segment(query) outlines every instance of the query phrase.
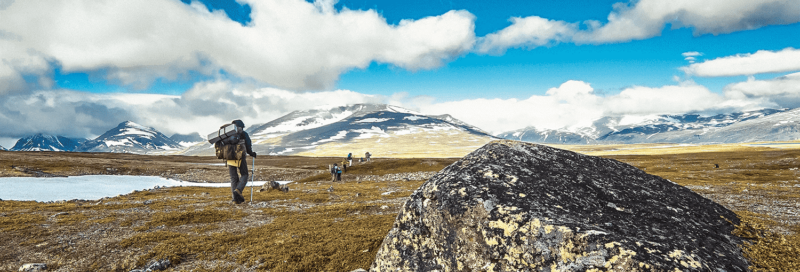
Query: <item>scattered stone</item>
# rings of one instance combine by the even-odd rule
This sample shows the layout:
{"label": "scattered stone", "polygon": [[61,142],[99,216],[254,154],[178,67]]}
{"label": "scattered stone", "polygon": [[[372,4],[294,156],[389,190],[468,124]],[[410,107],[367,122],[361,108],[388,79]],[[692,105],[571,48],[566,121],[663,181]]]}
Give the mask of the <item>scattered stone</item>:
{"label": "scattered stone", "polygon": [[380,194],[385,196],[388,195],[392,195],[390,194],[394,193],[394,191],[388,191]]}
{"label": "scattered stone", "polygon": [[366,272],[368,271],[360,268],[358,269],[356,269],[350,272]]}
{"label": "scattered stone", "polygon": [[153,201],[151,200],[147,200],[143,202],[143,204],[148,205],[153,203]]}
{"label": "scattered stone", "polygon": [[382,208],[380,209],[385,209],[383,210],[390,208],[386,205],[384,205],[380,207]]}
{"label": "scattered stone", "polygon": [[742,240],[730,233],[740,221],[734,213],[686,188],[622,162],[529,143],[503,140],[490,143],[442,170],[416,190],[402,208],[392,228],[379,249],[371,271],[629,271],[748,271],[748,264],[739,247]]}
{"label": "scattered stone", "polygon": [[331,192],[330,193],[334,192],[334,189],[332,185],[325,191]]}
{"label": "scattered stone", "polygon": [[356,193],[355,196],[357,198],[361,196],[361,194],[360,193]]}
{"label": "scattered stone", "polygon": [[70,213],[66,212],[61,212],[54,214],[49,217],[52,219],[59,216],[63,215],[67,215]]}
{"label": "scattered stone", "polygon": [[23,272],[21,271],[28,272],[33,272],[46,271],[48,266],[44,263],[29,263],[21,266],[18,271]]}

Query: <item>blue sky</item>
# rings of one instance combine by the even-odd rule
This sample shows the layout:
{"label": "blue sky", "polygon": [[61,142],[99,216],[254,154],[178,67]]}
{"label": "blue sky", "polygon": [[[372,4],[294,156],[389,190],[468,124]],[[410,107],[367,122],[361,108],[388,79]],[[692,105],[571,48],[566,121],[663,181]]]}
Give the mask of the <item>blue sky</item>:
{"label": "blue sky", "polygon": [[702,113],[709,114],[765,108],[800,107],[800,21],[800,7],[795,0],[621,1],[476,1],[268,0],[210,1],[162,0],[131,2],[77,0],[42,2],[17,1],[0,4],[0,97],[4,99],[0,125],[27,124],[0,135],[0,141],[40,132],[82,137],[92,137],[128,119],[172,133],[204,132],[205,124],[240,118],[252,123],[264,123],[295,110],[359,103],[389,103],[431,114],[449,114],[494,133],[532,126],[545,128],[582,127],[603,116],[636,116],[642,118],[658,114]]}
{"label": "blue sky", "polygon": [[[613,94],[633,85],[656,87],[674,83],[674,76],[685,76],[679,68],[688,65],[681,53],[693,51],[702,52],[705,59],[710,59],[761,50],[776,50],[800,46],[800,24],[776,25],[721,35],[706,34],[694,36],[690,27],[673,30],[667,24],[660,36],[644,40],[600,45],[562,43],[534,48],[512,48],[502,55],[467,53],[436,69],[411,71],[385,63],[373,62],[365,69],[354,68],[342,74],[335,88],[375,94],[388,95],[405,91],[411,95],[431,95],[442,101],[488,97],[523,99],[535,94],[543,94],[549,89],[569,80],[580,80],[588,82],[600,93]],[[483,36],[510,26],[509,17],[524,17],[534,15],[550,19],[577,22],[588,20],[606,20],[615,1],[504,1],[500,4],[484,1],[361,1],[338,1],[335,5],[336,9],[374,10],[383,16],[389,24],[397,25],[401,20],[414,20],[442,14],[450,10],[466,10],[475,15],[475,36]],[[102,79],[103,70],[95,72],[96,76],[91,77],[85,73],[64,73],[54,70],[58,87],[95,92],[113,92],[128,91],[170,94],[181,94],[196,82],[209,78],[196,73],[177,80],[158,79],[145,89],[115,84]],[[232,1],[203,1],[209,11],[224,11],[229,19],[245,25],[250,22],[250,6]],[[744,75],[735,77],[692,78],[697,82],[716,92],[721,92],[725,85],[745,79]],[[779,74],[757,75],[763,78],[775,77]]]}

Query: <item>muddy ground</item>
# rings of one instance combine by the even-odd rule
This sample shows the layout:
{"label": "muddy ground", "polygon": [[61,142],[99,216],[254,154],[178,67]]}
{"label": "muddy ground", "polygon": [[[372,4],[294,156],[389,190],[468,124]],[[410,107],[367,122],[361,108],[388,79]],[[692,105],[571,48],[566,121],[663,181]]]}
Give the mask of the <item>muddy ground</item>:
{"label": "muddy ground", "polygon": [[[367,269],[405,199],[429,176],[458,159],[379,159],[352,167],[344,175],[344,182],[331,183],[327,172],[328,163],[341,162],[341,158],[275,157],[263,156],[256,159],[256,180],[294,180],[287,192],[272,190],[256,191],[252,202],[236,205],[231,202],[230,189],[196,187],[162,188],[93,201],[64,201],[52,203],[25,201],[0,201],[0,271],[16,271],[25,263],[46,263],[51,271],[128,271],[169,259],[168,271],[351,271],[358,268]],[[678,183],[737,212],[746,221],[737,231],[738,235],[751,239],[752,243],[744,246],[747,255],[758,271],[797,271],[800,265],[799,215],[800,206],[799,151],[758,150],[751,152],[711,152],[663,155],[608,156]],[[221,161],[210,157],[152,156],[100,153],[0,152],[0,177],[22,176],[119,174],[161,176],[196,182],[228,182],[228,173]]]}

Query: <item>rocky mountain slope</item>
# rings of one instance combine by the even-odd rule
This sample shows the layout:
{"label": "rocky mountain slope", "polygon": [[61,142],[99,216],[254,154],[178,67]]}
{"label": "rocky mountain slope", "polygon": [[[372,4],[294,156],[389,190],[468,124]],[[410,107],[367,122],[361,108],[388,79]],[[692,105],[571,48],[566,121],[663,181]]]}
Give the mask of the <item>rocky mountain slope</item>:
{"label": "rocky mountain slope", "polygon": [[422,184],[405,203],[379,249],[370,271],[677,271],[749,271],[747,262],[740,249],[742,239],[730,234],[740,219],[732,211],[677,184],[616,160],[584,155],[541,145],[504,140],[490,143],[450,165]]}
{"label": "rocky mountain slope", "polygon": [[[410,156],[419,155],[442,156],[462,156],[495,138],[483,131],[467,124],[448,115],[436,116],[428,116],[395,106],[375,104],[358,104],[326,109],[319,109],[293,112],[269,122],[245,128],[252,140],[254,151],[261,154],[321,156],[344,156],[352,152],[356,158],[363,156],[365,152],[370,152],[376,156]],[[213,155],[213,148],[207,143],[201,143],[186,150],[183,154],[194,155]]]}
{"label": "rocky mountain slope", "polygon": [[110,130],[93,140],[86,141],[74,151],[85,152],[104,152],[127,153],[136,153],[141,154],[154,153],[173,150],[178,150],[183,148],[180,144],[172,140],[160,132],[150,127],[143,126],[130,121],[126,121],[121,123],[116,127]]}
{"label": "rocky mountain slope", "polygon": [[[538,129],[533,127],[497,134],[500,138],[542,143],[567,144],[601,144],[622,143],[626,144],[666,142],[677,143],[724,143],[747,142],[757,138],[763,141],[769,141],[792,140],[800,138],[791,135],[792,129],[784,125],[780,125],[785,129],[771,129],[767,123],[774,124],[780,123],[787,124],[795,123],[800,121],[796,114],[790,113],[800,109],[762,109],[762,110],[705,116],[696,114],[674,115],[660,115],[637,122],[629,123],[621,117],[604,117],[594,122],[591,126],[585,127],[554,129]],[[740,133],[744,133],[752,136],[744,136]],[[739,129],[729,129],[735,126]]]}
{"label": "rocky mountain slope", "polygon": [[2,146],[0,146],[0,150],[5,151],[6,149]]}
{"label": "rocky mountain slope", "polygon": [[14,151],[73,151],[81,144],[87,140],[85,139],[73,139],[61,136],[47,135],[39,133],[37,134],[19,139],[11,150]]}

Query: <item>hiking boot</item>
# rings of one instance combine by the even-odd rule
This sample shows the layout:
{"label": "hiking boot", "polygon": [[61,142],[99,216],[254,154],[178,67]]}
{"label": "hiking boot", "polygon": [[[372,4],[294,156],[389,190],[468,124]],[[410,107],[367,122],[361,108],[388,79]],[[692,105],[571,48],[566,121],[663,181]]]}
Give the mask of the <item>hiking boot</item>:
{"label": "hiking boot", "polygon": [[238,202],[244,202],[244,196],[242,196],[242,192],[237,189],[235,190],[233,190],[233,199],[234,199]]}

